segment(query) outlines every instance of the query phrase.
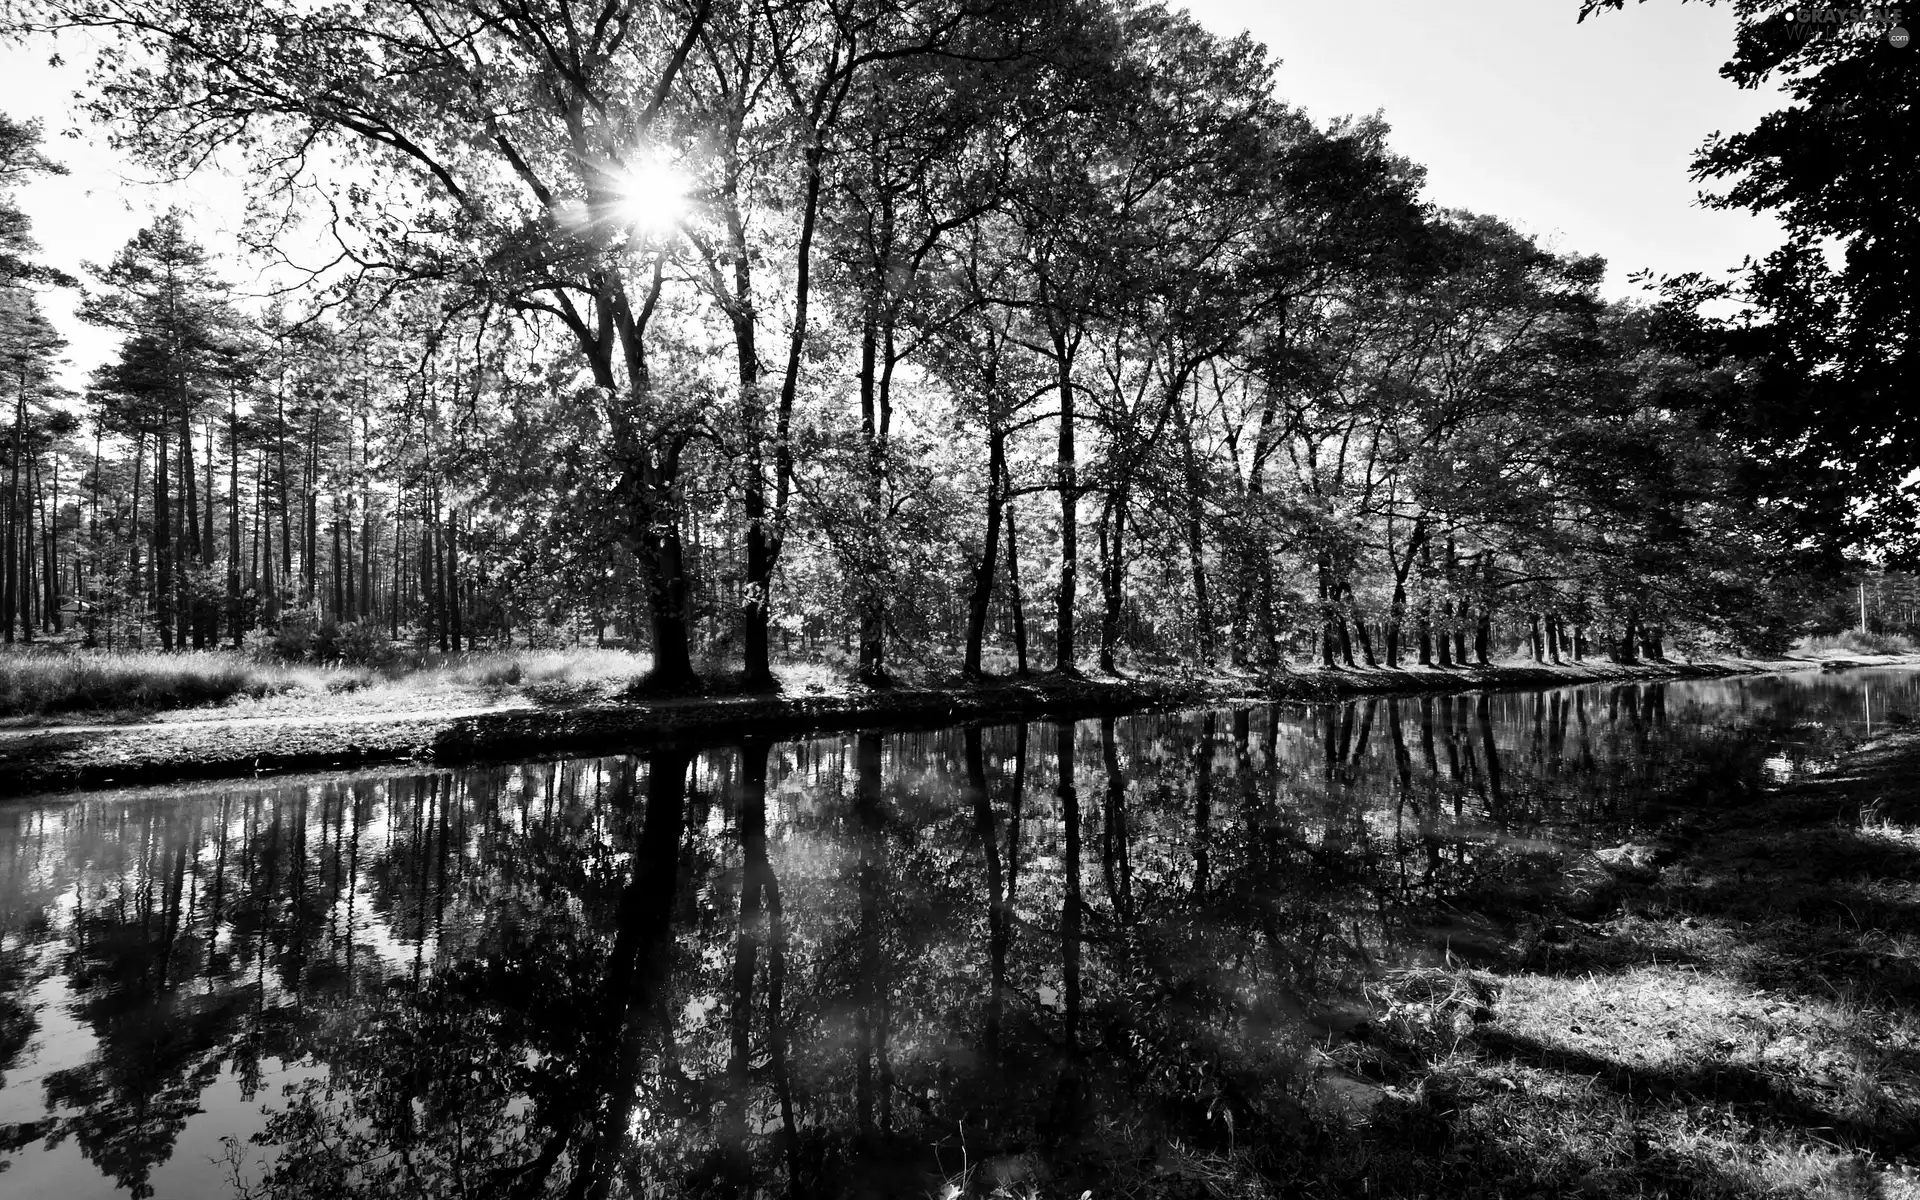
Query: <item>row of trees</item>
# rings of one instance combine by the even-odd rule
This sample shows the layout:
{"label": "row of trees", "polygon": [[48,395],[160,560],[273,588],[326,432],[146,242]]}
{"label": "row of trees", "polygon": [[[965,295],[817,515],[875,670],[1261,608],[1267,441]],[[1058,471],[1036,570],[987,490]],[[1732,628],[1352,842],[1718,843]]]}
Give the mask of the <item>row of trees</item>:
{"label": "row of trees", "polygon": [[[1785,540],[1750,477],[1740,441],[1712,420],[1746,384],[1738,361],[1677,350],[1665,314],[1602,301],[1599,260],[1554,252],[1496,219],[1427,205],[1419,168],[1389,152],[1379,120],[1314,123],[1276,99],[1272,63],[1246,38],[1224,42],[1156,4],[1042,5],[703,3],[500,9],[477,3],[373,5],[354,23],[276,3],[204,12],[117,2],[54,5],[46,20],[118,33],[124,52],[100,61],[96,109],[132,148],[173,168],[223,155],[251,156],[261,205],[327,211],[338,255],[305,308],[243,315],[178,213],[159,220],[98,272],[85,315],[123,331],[122,355],[94,379],[85,487],[43,500],[41,620],[58,625],[63,594],[86,601],[89,630],[199,647],[302,610],[459,644],[567,620],[644,641],[662,687],[691,686],[697,659],[741,662],[749,683],[769,683],[776,639],[812,654],[841,637],[861,676],[878,682],[914,656],[1075,669],[1178,660],[1275,668],[1305,648],[1332,662],[1468,662],[1522,644],[1536,657],[1662,654],[1672,640],[1778,641],[1787,628],[1760,596]],[[61,458],[50,417],[38,463]],[[60,566],[61,513],[74,568]]]}
{"label": "row of trees", "polygon": [[15,190],[37,175],[61,171],[39,151],[40,129],[0,114],[0,357],[5,390],[12,394],[5,413],[4,505],[0,509],[0,625],[11,642],[16,619],[30,629],[35,618],[58,620],[54,559],[59,511],[59,478],[42,471],[56,438],[71,434],[76,424],[70,415],[48,410],[48,403],[60,394],[53,368],[64,342],[40,309],[34,285],[71,282],[34,260],[38,247],[31,235],[31,223],[14,200]]}

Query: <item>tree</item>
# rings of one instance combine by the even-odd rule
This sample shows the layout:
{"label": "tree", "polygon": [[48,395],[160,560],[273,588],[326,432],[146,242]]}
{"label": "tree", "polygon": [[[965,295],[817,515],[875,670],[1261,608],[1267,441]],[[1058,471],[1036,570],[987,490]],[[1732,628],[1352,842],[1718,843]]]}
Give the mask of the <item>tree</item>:
{"label": "tree", "polygon": [[343,263],[380,266],[405,278],[447,280],[516,310],[545,313],[567,330],[584,369],[582,388],[601,412],[622,503],[620,537],[642,563],[653,627],[656,683],[673,689],[691,685],[680,463],[700,419],[703,397],[653,376],[650,331],[663,283],[661,249],[633,221],[632,193],[664,182],[642,170],[684,145],[674,109],[681,73],[713,11],[713,1],[566,7],[564,13],[495,7],[482,3],[374,4],[349,21],[296,4],[218,4],[187,9],[161,3],[57,2],[41,10],[48,24],[92,29],[121,37],[126,52],[98,60],[95,109],[126,149],[174,169],[229,151],[250,160],[258,201],[290,203],[327,163]]}
{"label": "tree", "polygon": [[38,248],[31,235],[31,220],[18,208],[12,192],[37,176],[66,173],[65,167],[45,156],[38,147],[43,133],[38,122],[20,122],[0,112],[0,288],[13,288],[32,283],[70,284],[72,280],[62,272],[32,260]]}
{"label": "tree", "polygon": [[[1920,253],[1920,226],[1912,199],[1920,193],[1920,161],[1886,148],[1909,140],[1920,87],[1911,46],[1895,47],[1889,36],[1898,10],[1797,6],[1790,0],[1755,0],[1740,4],[1733,51],[1720,74],[1746,88],[1778,75],[1791,102],[1743,133],[1713,137],[1694,156],[1694,177],[1726,185],[1707,205],[1774,214],[1786,228],[1787,243],[1726,281],[1691,275],[1662,280],[1667,339],[1691,355],[1740,360],[1747,388],[1719,396],[1709,413],[1751,446],[1760,473],[1749,484],[1763,496],[1791,504],[1797,525],[1824,528],[1835,541],[1875,541],[1913,551],[1916,495],[1910,473],[1920,462],[1920,410],[1909,401],[1920,375],[1920,291],[1912,284],[1911,265]],[[1745,310],[1730,319],[1703,315],[1702,303],[1731,297]],[[1624,6],[1624,0],[1582,0],[1580,18]]]}
{"label": "tree", "polygon": [[[10,424],[6,434],[6,502],[0,542],[4,543],[4,562],[0,564],[0,636],[9,644],[16,639],[16,621],[25,640],[32,641],[35,581],[50,579],[44,567],[38,567],[33,553],[38,464],[43,454],[53,449],[53,438],[72,429],[59,423],[67,415],[49,407],[52,399],[62,394],[53,374],[59,352],[66,344],[41,311],[33,293],[25,287],[0,288],[0,354],[4,354],[4,387],[13,392]],[[47,615],[57,620],[57,601]],[[57,570],[49,586],[57,588]]]}
{"label": "tree", "polygon": [[80,309],[82,318],[126,334],[119,360],[103,369],[95,388],[115,400],[107,418],[118,428],[154,442],[153,564],[161,646],[202,647],[217,636],[217,616],[207,595],[216,549],[210,536],[213,499],[209,486],[205,497],[195,465],[194,427],[216,395],[225,328],[232,323],[223,283],[213,275],[207,253],[187,232],[185,214],[176,208],[136,234],[108,265],[93,270],[101,289],[88,294]]}

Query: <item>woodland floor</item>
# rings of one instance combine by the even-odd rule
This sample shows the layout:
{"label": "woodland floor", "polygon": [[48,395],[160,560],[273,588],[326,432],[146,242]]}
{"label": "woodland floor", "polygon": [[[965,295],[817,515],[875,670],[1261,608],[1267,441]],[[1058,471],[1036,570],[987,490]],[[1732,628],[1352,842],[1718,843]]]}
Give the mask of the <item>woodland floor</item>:
{"label": "woodland floor", "polygon": [[[1515,934],[1447,967],[1392,972],[1372,990],[1372,1012],[1321,1052],[1318,1113],[1305,1123],[1297,1176],[1305,1196],[1587,1196],[1920,1198],[1920,785],[1920,731],[1903,731],[1854,748],[1826,771],[1717,811],[1679,813],[1640,842],[1577,857],[1556,892],[1486,913]],[[1210,1177],[1214,1194],[1259,1194],[1251,1163],[1195,1159],[1182,1168]]]}
{"label": "woodland floor", "polygon": [[1813,661],[1712,659],[1686,663],[1502,663],[1485,667],[1314,669],[1261,678],[1251,675],[1164,675],[998,678],[981,683],[867,688],[825,674],[774,694],[714,694],[672,699],[630,698],[617,682],[293,692],[155,713],[130,710],[0,720],[0,794],[345,768],[392,762],[469,763],[563,753],[616,753],[672,738],[710,742],[744,734],[791,735],[836,728],[937,725],[1000,717],[1082,715],[1248,700],[1329,700],[1352,695],[1563,685],[1606,680],[1706,677],[1813,668]]}

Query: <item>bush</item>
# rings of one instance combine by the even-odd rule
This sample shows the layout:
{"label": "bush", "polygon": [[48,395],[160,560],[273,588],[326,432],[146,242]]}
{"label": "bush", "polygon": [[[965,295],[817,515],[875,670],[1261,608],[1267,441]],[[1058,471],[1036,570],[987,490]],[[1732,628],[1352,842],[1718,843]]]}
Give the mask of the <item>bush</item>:
{"label": "bush", "polygon": [[319,657],[321,622],[317,613],[309,609],[295,609],[284,614],[270,632],[268,647],[272,659],[284,662],[300,662]]}
{"label": "bush", "polygon": [[333,651],[339,662],[349,665],[385,668],[397,664],[401,657],[399,648],[377,621],[361,621],[339,626],[333,640]]}

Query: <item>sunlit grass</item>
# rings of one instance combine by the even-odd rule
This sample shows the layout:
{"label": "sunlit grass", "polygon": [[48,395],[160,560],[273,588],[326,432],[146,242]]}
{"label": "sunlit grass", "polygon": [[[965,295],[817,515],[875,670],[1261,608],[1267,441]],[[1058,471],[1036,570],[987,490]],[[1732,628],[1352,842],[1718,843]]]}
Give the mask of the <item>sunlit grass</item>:
{"label": "sunlit grass", "polygon": [[1866,632],[1858,630],[1848,630],[1836,634],[1815,636],[1805,639],[1799,648],[1803,653],[1818,655],[1842,653],[1876,655],[1909,654],[1920,648],[1913,639],[1899,634]]}
{"label": "sunlit grass", "polygon": [[650,656],[621,650],[586,648],[516,652],[428,653],[418,661],[379,668],[334,664],[288,664],[258,661],[237,651],[111,653],[50,648],[17,648],[0,654],[0,717],[152,711],[238,704],[249,709],[240,716],[298,706],[351,692],[355,708],[370,709],[435,693],[487,693],[515,687],[534,693],[575,693],[585,696],[622,684],[648,669]]}
{"label": "sunlit grass", "polygon": [[0,716],[49,715],[79,711],[170,708],[219,703],[237,697],[264,697],[294,691],[345,691],[366,685],[373,673],[365,669],[257,663],[240,654],[204,652],[115,654],[44,649],[15,649],[0,655]]}

